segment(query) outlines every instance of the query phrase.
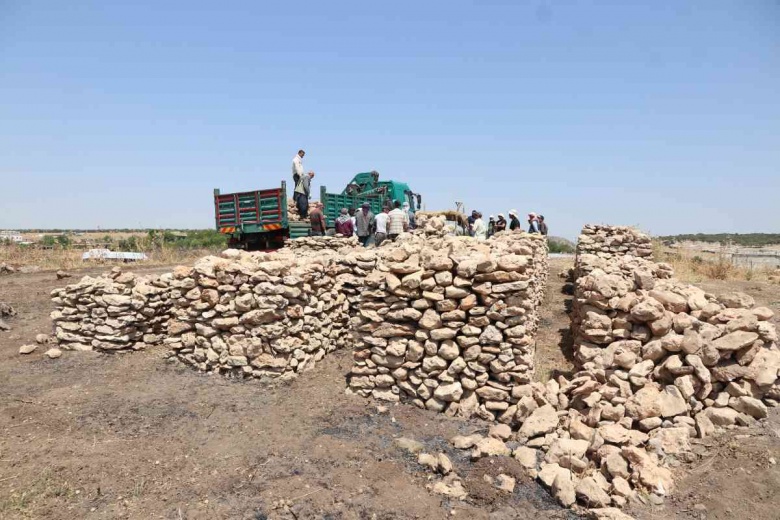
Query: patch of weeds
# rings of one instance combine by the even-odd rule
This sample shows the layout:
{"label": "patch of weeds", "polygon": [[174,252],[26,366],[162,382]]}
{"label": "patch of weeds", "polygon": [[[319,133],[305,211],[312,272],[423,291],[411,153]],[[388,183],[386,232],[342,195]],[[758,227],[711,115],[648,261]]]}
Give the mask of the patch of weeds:
{"label": "patch of weeds", "polygon": [[50,499],[63,500],[68,501],[76,495],[75,490],[67,481],[58,478],[51,468],[46,467],[36,479],[25,488],[14,492],[7,498],[0,501],[0,513],[10,513],[12,512],[24,514],[29,514],[38,502]]}

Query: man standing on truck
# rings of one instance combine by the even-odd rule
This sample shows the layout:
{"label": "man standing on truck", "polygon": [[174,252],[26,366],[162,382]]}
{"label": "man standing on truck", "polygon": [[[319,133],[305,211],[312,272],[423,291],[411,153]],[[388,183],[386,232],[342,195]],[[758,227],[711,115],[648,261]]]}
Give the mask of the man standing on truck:
{"label": "man standing on truck", "polygon": [[315,175],[313,171],[311,171],[307,174],[302,176],[295,188],[295,194],[297,194],[296,204],[301,218],[304,219],[308,218],[308,209],[311,186],[311,180]]}
{"label": "man standing on truck", "polygon": [[[294,189],[297,188],[300,181],[303,176],[304,171],[302,161],[305,155],[305,151],[301,149],[294,157],[292,161],[292,177],[294,182],[293,185]],[[293,194],[293,199],[297,207],[297,202],[298,194],[295,190]]]}
{"label": "man standing on truck", "polygon": [[366,247],[371,234],[372,229],[374,225],[374,215],[370,210],[370,205],[368,202],[364,202],[360,210],[355,213],[355,223],[356,233],[361,244]]}

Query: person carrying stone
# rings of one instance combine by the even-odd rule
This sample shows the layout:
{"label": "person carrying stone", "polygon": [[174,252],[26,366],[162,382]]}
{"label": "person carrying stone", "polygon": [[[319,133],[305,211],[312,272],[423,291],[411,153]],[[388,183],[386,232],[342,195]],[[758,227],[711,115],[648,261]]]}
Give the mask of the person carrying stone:
{"label": "person carrying stone", "polygon": [[370,210],[370,204],[366,202],[362,204],[361,209],[355,213],[355,228],[358,239],[361,244],[366,247],[372,231],[375,221],[374,215]]}

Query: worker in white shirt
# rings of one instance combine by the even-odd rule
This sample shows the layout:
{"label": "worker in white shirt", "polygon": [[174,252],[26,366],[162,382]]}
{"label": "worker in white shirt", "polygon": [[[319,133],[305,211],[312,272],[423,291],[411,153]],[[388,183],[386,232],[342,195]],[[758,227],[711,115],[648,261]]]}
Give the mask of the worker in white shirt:
{"label": "worker in white shirt", "polygon": [[292,177],[294,182],[293,187],[294,191],[293,195],[293,199],[297,206],[298,192],[295,191],[298,185],[303,177],[304,171],[302,161],[305,155],[305,151],[301,149],[294,157],[292,161]]}
{"label": "worker in white shirt", "polygon": [[473,225],[474,232],[474,236],[479,240],[487,240],[487,232],[488,228],[487,225],[482,218],[482,214],[479,212],[476,213],[476,218]]}
{"label": "worker in white shirt", "polygon": [[375,234],[375,244],[378,248],[387,237],[388,214],[390,210],[388,206],[385,206],[382,212],[375,216],[376,233]]}

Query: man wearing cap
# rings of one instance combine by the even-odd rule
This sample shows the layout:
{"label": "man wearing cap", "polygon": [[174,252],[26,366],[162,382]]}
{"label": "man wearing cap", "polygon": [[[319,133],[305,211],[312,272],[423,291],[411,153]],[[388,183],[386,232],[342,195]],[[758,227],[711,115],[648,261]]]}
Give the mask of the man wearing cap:
{"label": "man wearing cap", "polygon": [[374,225],[374,215],[370,210],[370,205],[368,202],[364,202],[360,210],[355,213],[355,223],[356,233],[361,244],[366,247]]}
{"label": "man wearing cap", "polygon": [[537,217],[535,213],[532,212],[528,214],[528,220],[529,226],[528,233],[534,233],[538,234],[539,232]]}
{"label": "man wearing cap", "polygon": [[498,216],[498,220],[496,222],[494,230],[494,233],[497,233],[505,231],[507,226],[507,223],[504,215],[500,213]]}
{"label": "man wearing cap", "polygon": [[517,210],[513,209],[509,211],[510,220],[510,224],[509,227],[512,232],[521,228],[521,225],[518,218],[517,217]]}

